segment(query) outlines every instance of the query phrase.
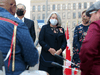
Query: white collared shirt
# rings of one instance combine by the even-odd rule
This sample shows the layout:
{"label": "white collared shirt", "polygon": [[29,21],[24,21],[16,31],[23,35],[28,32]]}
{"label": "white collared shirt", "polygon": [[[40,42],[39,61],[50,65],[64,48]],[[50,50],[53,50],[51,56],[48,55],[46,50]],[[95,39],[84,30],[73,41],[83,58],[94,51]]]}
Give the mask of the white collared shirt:
{"label": "white collared shirt", "polygon": [[21,21],[24,22],[24,17],[21,19],[20,18],[16,17],[20,20],[23,20]]}

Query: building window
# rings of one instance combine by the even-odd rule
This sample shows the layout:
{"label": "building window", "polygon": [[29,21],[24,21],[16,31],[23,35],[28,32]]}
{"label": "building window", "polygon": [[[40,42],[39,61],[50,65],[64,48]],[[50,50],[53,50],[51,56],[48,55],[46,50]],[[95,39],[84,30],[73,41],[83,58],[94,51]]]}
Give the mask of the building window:
{"label": "building window", "polygon": [[62,14],[62,18],[65,19],[66,15],[64,11]]}
{"label": "building window", "polygon": [[60,17],[62,13],[60,12],[58,12],[58,13]]}
{"label": "building window", "polygon": [[45,5],[43,5],[43,11],[45,11]]}
{"label": "building window", "polygon": [[75,11],[76,7],[76,3],[73,3],[73,8]]}
{"label": "building window", "polygon": [[32,20],[35,20],[35,15],[32,15]]}
{"label": "building window", "polygon": [[[39,31],[37,31],[37,37],[39,37]],[[39,29],[39,26],[37,24],[37,29]]]}
{"label": "building window", "polygon": [[88,8],[87,7],[87,3],[85,1],[84,5],[84,9]]}
{"label": "building window", "polygon": [[39,25],[37,25],[37,29],[39,29]]}
{"label": "building window", "polygon": [[63,11],[64,10],[66,9],[66,5],[64,3],[62,6]]}
{"label": "building window", "polygon": [[78,9],[81,9],[81,3],[78,3]]}
{"label": "building window", "polygon": [[70,19],[71,17],[71,13],[69,11],[67,14],[67,19]]}
{"label": "building window", "polygon": [[94,2],[90,2],[90,7],[93,3]]}
{"label": "building window", "polygon": [[41,7],[40,9],[40,5],[38,5],[38,11],[40,11]]}
{"label": "building window", "polygon": [[38,20],[40,20],[40,14],[38,14],[37,17]]}
{"label": "building window", "polygon": [[42,18],[44,21],[45,18],[45,14],[42,14]]}
{"label": "building window", "polygon": [[63,28],[65,28],[65,22],[63,22],[62,25]]}
{"label": "building window", "polygon": [[77,18],[76,17],[76,13],[74,11],[73,13],[73,19]]}
{"label": "building window", "polygon": [[76,22],[74,20],[72,23],[72,28],[75,28],[76,26]]}
{"label": "building window", "polygon": [[81,12],[78,12],[78,18],[81,18]]}
{"label": "building window", "polygon": [[78,25],[80,25],[82,21],[78,21]]}
{"label": "building window", "polygon": [[60,4],[57,5],[57,10],[60,10]]}
{"label": "building window", "polygon": [[68,27],[70,30],[71,25],[70,27],[71,24],[69,20],[68,23]]}
{"label": "building window", "polygon": [[47,15],[47,18],[50,14],[49,12]]}
{"label": "building window", "polygon": [[55,10],[55,5],[53,3],[53,10]]}
{"label": "building window", "polygon": [[35,12],[35,6],[33,6],[33,12]]}
{"label": "building window", "polygon": [[68,9],[71,9],[71,5],[72,4],[68,3]]}
{"label": "building window", "polygon": [[50,11],[50,5],[48,5],[48,11]]}

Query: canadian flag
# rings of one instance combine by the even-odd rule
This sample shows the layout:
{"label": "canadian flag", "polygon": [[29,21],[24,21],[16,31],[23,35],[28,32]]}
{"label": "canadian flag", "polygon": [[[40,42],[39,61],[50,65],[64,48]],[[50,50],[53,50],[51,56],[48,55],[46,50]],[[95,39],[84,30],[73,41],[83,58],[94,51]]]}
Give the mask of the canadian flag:
{"label": "canadian flag", "polygon": [[[65,33],[66,38],[67,42],[66,53],[66,59],[70,61],[70,62],[66,61],[65,63],[65,67],[66,66],[70,68],[71,68],[71,63],[70,64],[71,61],[70,46],[69,39],[69,35],[68,26],[67,29]],[[64,72],[65,74],[66,75],[71,75],[71,69],[65,68]]]}

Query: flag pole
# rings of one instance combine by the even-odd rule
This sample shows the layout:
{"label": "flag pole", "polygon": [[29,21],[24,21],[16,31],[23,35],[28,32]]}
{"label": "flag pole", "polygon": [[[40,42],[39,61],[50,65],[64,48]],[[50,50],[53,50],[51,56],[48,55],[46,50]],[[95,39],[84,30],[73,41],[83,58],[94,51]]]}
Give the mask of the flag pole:
{"label": "flag pole", "polygon": [[[66,51],[66,59],[70,61],[71,61],[70,50],[70,48],[69,38],[68,25],[68,20],[67,23],[67,29],[65,33],[66,37],[67,44],[66,49],[65,53]],[[71,69],[65,68],[64,72],[65,74],[66,75],[71,75]],[[67,60],[65,63],[65,67],[68,63],[68,62]],[[68,67],[71,68],[71,66]],[[70,63],[70,65],[71,65],[71,64]]]}
{"label": "flag pole", "polygon": [[77,20],[77,27],[78,25],[78,18]]}
{"label": "flag pole", "polygon": [[67,26],[68,28],[68,20],[66,24]]}
{"label": "flag pole", "polygon": [[[68,20],[66,24],[66,25],[68,29]],[[66,57],[66,49],[65,51],[65,59]],[[66,35],[69,33],[67,31]],[[66,41],[67,41],[67,37],[66,36]]]}

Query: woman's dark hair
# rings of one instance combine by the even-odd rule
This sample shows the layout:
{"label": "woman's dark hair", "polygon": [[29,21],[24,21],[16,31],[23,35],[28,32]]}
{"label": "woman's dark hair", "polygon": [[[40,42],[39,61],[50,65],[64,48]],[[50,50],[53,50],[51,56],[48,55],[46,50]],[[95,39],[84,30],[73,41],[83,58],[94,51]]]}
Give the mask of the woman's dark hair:
{"label": "woman's dark hair", "polygon": [[82,13],[82,16],[86,11],[85,9]]}

